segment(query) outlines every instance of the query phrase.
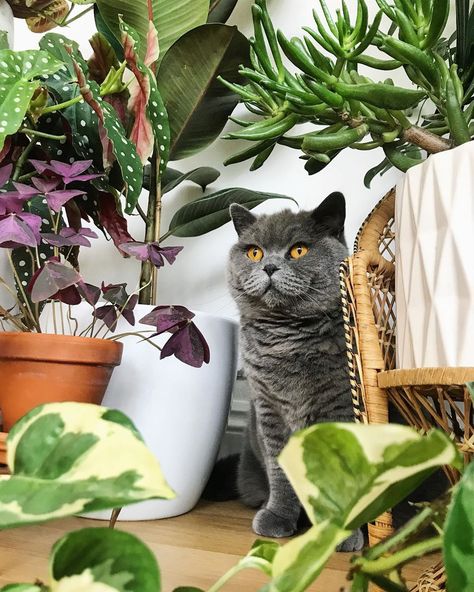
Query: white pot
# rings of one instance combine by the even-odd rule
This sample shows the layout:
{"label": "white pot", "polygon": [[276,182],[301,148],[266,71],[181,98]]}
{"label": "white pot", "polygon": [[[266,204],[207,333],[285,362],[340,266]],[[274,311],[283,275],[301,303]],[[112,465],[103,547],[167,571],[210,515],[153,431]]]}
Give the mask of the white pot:
{"label": "white pot", "polygon": [[454,149],[431,156],[425,162],[410,169],[397,188],[396,211],[396,237],[397,368],[460,366],[474,366],[474,142],[469,142]]}
{"label": "white pot", "polygon": [[[148,520],[174,516],[190,511],[198,501],[213,467],[226,426],[236,373],[238,344],[238,326],[235,321],[197,311],[193,319],[209,344],[211,355],[210,364],[195,369],[170,356],[160,361],[160,352],[146,341],[136,336],[123,337],[124,349],[121,365],[115,368],[102,405],[123,411],[134,423],[142,435],[147,445],[159,460],[164,476],[178,496],[172,500],[154,500],[132,505],[122,509],[120,520]],[[135,309],[136,326],[132,327],[121,317],[115,335],[141,329],[153,329],[137,322],[152,310],[153,306],[137,305]],[[72,315],[77,319],[80,328],[86,327],[90,321],[91,307],[84,303],[72,308]],[[41,322],[44,331],[53,331],[52,305],[48,305],[42,313]],[[170,336],[169,332],[154,339],[155,344],[162,346]],[[87,517],[109,519],[111,512],[96,512]],[[55,304],[57,326],[61,326],[61,304]],[[64,326],[69,326],[64,312]]]}
{"label": "white pot", "polygon": [[12,11],[8,3],[4,0],[0,0],[0,31],[6,31],[8,36],[9,47],[12,48],[14,39],[13,35],[14,31],[14,19]]}

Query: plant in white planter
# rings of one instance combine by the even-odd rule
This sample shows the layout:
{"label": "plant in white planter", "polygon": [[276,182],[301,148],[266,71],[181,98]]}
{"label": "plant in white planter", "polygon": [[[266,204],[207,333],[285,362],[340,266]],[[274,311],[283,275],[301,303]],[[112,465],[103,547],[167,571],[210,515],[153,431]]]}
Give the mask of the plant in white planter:
{"label": "plant in white planter", "polygon": [[[393,166],[407,173],[397,192],[397,275],[396,282],[398,367],[474,365],[474,273],[472,251],[474,168],[474,10],[468,0],[456,0],[456,33],[449,39],[441,38],[452,6],[449,0],[377,0],[379,10],[370,24],[365,0],[357,1],[357,15],[351,15],[345,2],[334,19],[323,0],[314,12],[315,28],[305,27],[306,36],[289,40],[281,31],[275,32],[264,0],[257,0],[252,9],[255,33],[252,40],[251,67],[240,71],[250,82],[243,86],[224,81],[227,87],[239,93],[247,108],[263,118],[255,123],[239,122],[244,126],[226,137],[252,141],[252,146],[228,160],[228,164],[254,158],[253,169],[263,164],[278,143],[301,151],[307,173],[313,174],[326,167],[342,149],[369,150],[382,147],[385,159],[365,176],[366,185],[376,175]],[[366,74],[372,69],[381,72],[403,69],[414,86],[410,88],[396,86],[390,78],[377,83]],[[310,122],[315,130],[291,136],[290,131],[299,124]],[[295,67],[292,71],[284,65],[283,56]]]}

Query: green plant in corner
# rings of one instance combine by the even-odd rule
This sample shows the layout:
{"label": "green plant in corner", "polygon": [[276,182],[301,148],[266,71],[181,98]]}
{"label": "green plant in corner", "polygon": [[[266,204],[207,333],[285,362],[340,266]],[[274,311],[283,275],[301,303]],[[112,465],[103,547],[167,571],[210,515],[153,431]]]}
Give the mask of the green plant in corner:
{"label": "green plant in corner", "polygon": [[[313,11],[315,28],[304,27],[305,36],[288,39],[282,31],[275,31],[264,0],[256,0],[252,10],[254,25],[250,68],[240,68],[249,83],[243,86],[223,79],[225,85],[239,94],[247,108],[262,118],[255,123],[236,121],[244,129],[227,134],[227,138],[253,141],[252,146],[229,159],[227,165],[255,157],[252,168],[261,167],[277,144],[301,150],[308,174],[317,173],[334,159],[342,149],[367,150],[383,147],[385,160],[366,174],[365,182],[367,186],[375,175],[393,166],[404,171],[420,162],[424,153],[436,153],[470,141],[474,136],[474,6],[469,10],[469,0],[456,0],[457,33],[449,40],[441,38],[450,10],[450,0],[395,0],[392,4],[386,0],[377,0],[379,10],[370,24],[365,0],[358,0],[356,17],[352,19],[345,1],[333,18],[324,0],[319,0],[320,8]],[[361,67],[382,71],[403,69],[415,88],[397,87],[390,78],[378,83],[361,71]],[[288,135],[295,125],[311,122],[317,130],[297,135]],[[285,66],[285,56],[296,71],[291,71]],[[389,23],[384,31],[385,20]]]}
{"label": "green plant in corner", "polygon": [[[339,542],[354,528],[394,505],[443,463],[460,467],[460,457],[455,447],[443,433],[434,431],[422,436],[409,427],[393,425],[373,426],[338,424],[319,424],[296,434],[282,453],[280,461],[314,524],[308,532],[283,545],[268,541],[257,541],[246,557],[208,589],[217,592],[241,569],[261,569],[270,579],[260,592],[295,592],[306,589],[318,576]],[[89,405],[53,404],[34,409],[14,427],[8,438],[8,458],[12,476],[0,479],[0,529],[49,520],[80,511],[109,507],[151,497],[169,497],[172,493],[163,481],[155,460],[148,454],[133,425],[120,413]],[[389,592],[408,592],[399,570],[408,562],[426,553],[443,550],[450,592],[470,592],[474,580],[473,559],[474,510],[471,503],[474,490],[474,468],[471,464],[456,487],[446,517],[447,499],[424,508],[397,534],[353,560],[349,575],[353,592],[366,591],[370,581]],[[44,584],[10,584],[0,591],[64,591],[116,590],[123,592],[158,592],[162,589],[156,560],[144,544],[127,533],[94,527],[67,534],[54,546],[50,560],[51,581]],[[185,585],[174,592],[203,592],[197,588]],[[118,447],[127,453],[123,460],[112,454]],[[49,444],[47,450],[36,446],[38,439]]]}

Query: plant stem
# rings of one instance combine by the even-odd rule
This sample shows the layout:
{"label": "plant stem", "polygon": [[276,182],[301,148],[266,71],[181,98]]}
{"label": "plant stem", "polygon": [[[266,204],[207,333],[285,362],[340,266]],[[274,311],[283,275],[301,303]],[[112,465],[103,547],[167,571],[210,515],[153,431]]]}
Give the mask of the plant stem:
{"label": "plant stem", "polygon": [[450,141],[438,136],[430,131],[414,126],[403,130],[401,137],[403,140],[416,145],[430,153],[438,153],[452,148],[452,144]]}
{"label": "plant stem", "polygon": [[221,578],[210,587],[207,592],[217,592],[233,577],[240,571],[242,570],[242,566],[238,563],[221,577]]}
{"label": "plant stem", "polygon": [[[145,242],[152,242],[159,241],[162,199],[161,188],[161,180],[159,174],[159,169],[160,157],[156,146],[152,158],[150,177],[150,186],[146,222]],[[152,305],[156,304],[157,292],[157,268],[149,261],[142,262],[140,281],[140,287],[139,304],[145,304]]]}
{"label": "plant stem", "polygon": [[13,181],[18,181],[21,173],[22,168],[35,144],[36,144],[36,140],[34,137],[26,147],[18,159],[15,168],[12,178]]}
{"label": "plant stem", "polygon": [[60,26],[64,27],[69,25],[73,22],[77,20],[93,9],[93,5],[90,5],[90,6],[70,19],[60,24]]}
{"label": "plant stem", "polygon": [[414,544],[399,551],[389,556],[385,556],[372,560],[367,560],[363,558],[358,559],[354,562],[354,566],[362,572],[369,575],[374,574],[383,574],[391,571],[403,564],[416,558],[441,549],[443,543],[443,539],[440,535]]}
{"label": "plant stem", "polygon": [[48,139],[60,141],[62,140],[66,140],[68,138],[64,135],[54,135],[39,131],[28,128],[23,128],[19,130],[19,132],[24,134],[38,137]]}
{"label": "plant stem", "polygon": [[27,296],[17,272],[11,256],[11,251],[7,249],[7,256],[15,279],[17,286],[22,298],[22,303],[26,308],[30,317],[31,322],[36,328],[39,333],[41,333],[41,330],[39,322],[32,310]]}
{"label": "plant stem", "polygon": [[69,100],[58,104],[48,106],[50,107],[45,107],[42,111],[42,115],[60,110],[81,102],[83,100],[82,95],[77,95],[77,96]]}

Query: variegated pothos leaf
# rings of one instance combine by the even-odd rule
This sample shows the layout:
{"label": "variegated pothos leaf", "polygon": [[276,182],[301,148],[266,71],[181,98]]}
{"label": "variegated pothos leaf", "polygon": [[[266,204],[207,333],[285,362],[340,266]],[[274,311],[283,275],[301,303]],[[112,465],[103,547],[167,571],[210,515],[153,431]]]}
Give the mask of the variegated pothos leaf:
{"label": "variegated pothos leaf", "polygon": [[133,535],[122,531],[105,528],[87,528],[67,534],[55,544],[50,561],[50,572],[52,577],[51,588],[52,592],[160,592],[160,575],[156,559],[148,547]]}
{"label": "variegated pothos leaf", "polygon": [[78,513],[118,507],[151,498],[170,498],[175,495],[166,483],[157,460],[146,447],[130,420],[120,412],[89,404],[71,403],[55,403],[37,407],[21,419],[10,431],[7,441],[7,461],[12,475],[0,477],[0,529],[41,522]]}
{"label": "variegated pothos leaf", "polygon": [[308,532],[285,545],[277,552],[273,563],[272,580],[268,589],[277,592],[299,592],[305,590],[321,571],[338,544],[355,529],[392,507],[418,486],[431,473],[445,463],[460,467],[461,459],[455,446],[444,433],[437,431],[422,435],[412,428],[393,424],[385,425],[367,425],[327,423],[315,425],[294,435],[279,457],[279,461],[314,526]]}

